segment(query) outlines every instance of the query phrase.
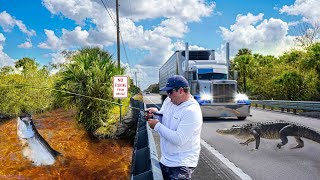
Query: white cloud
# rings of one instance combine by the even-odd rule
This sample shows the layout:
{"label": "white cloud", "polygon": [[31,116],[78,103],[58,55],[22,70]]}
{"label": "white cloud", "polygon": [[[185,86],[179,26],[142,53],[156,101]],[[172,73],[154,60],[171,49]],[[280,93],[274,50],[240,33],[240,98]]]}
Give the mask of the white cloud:
{"label": "white cloud", "polygon": [[230,42],[230,52],[233,56],[239,49],[244,48],[250,48],[253,52],[258,53],[272,55],[278,55],[283,52],[288,50],[293,47],[294,41],[294,37],[287,35],[288,31],[288,24],[280,19],[269,18],[271,19],[265,19],[259,24],[258,24],[263,18],[263,13],[255,16],[250,13],[246,15],[238,15],[235,24],[230,26],[230,30],[224,27],[220,27],[220,28],[224,42]]}
{"label": "white cloud", "polygon": [[[120,12],[122,17],[129,18],[135,21],[140,21],[140,20],[157,18],[162,17],[169,18],[173,18],[173,17],[181,19],[184,21],[200,21],[201,17],[210,15],[215,7],[215,3],[205,3],[205,0],[173,0],[167,1],[151,0],[147,1],[143,0],[136,0],[133,2],[127,1],[120,2]],[[104,18],[109,16],[100,0],[67,0],[69,1],[61,0],[43,0],[42,3],[52,14],[59,15],[60,13],[67,18],[75,20],[79,24],[83,23],[88,18],[100,17]],[[115,1],[104,1],[106,6],[111,10],[114,17],[115,15]]]}
{"label": "white cloud", "polygon": [[[210,16],[215,8],[215,4],[206,4],[204,0],[190,0],[180,1],[182,0],[160,1],[152,0],[147,2],[142,0],[137,0],[133,3],[124,2],[120,4],[120,29],[124,42],[127,43],[130,48],[138,48],[138,49],[150,51],[150,53],[143,63],[154,56],[154,53],[163,57],[167,53],[156,53],[164,49],[167,50],[171,43],[171,38],[182,38],[188,30],[187,23],[189,22],[200,21],[201,17]],[[100,1],[84,0],[71,0],[67,1],[61,0],[42,0],[43,4],[53,15],[62,15],[77,22],[80,26],[89,21],[95,25],[96,27],[89,30],[86,35],[86,38],[80,39],[79,37],[71,34],[77,34],[77,32],[73,31],[69,33],[69,37],[73,37],[73,40],[82,45],[108,46],[113,44],[116,40],[116,28],[108,13]],[[153,18],[162,18],[163,20],[158,27],[154,27],[153,30],[144,30],[142,26],[136,26],[135,21],[143,20]],[[66,38],[66,30],[59,39],[62,46],[69,47],[73,44],[71,38]],[[107,1],[107,6],[111,7],[110,12],[115,15],[114,2]],[[54,47],[52,43],[50,47],[50,44],[46,42],[41,44],[41,47],[45,48]],[[197,12],[193,10],[197,8]],[[158,57],[157,59],[163,59]]]}
{"label": "white cloud", "polygon": [[0,45],[0,68],[2,68],[4,66],[13,66],[14,64],[14,60],[7,55],[7,54],[2,51],[2,47]]}
{"label": "white cloud", "polygon": [[54,64],[62,64],[66,62],[66,60],[64,56],[60,53],[51,53],[47,55],[50,56],[52,59],[51,63]]}
{"label": "white cloud", "polygon": [[0,45],[5,42],[6,39],[2,33],[0,33]]}
{"label": "white cloud", "polygon": [[[147,89],[149,85],[153,84],[158,83],[159,80],[158,73],[154,73],[158,70],[158,68],[147,66],[136,65],[132,67],[132,65],[130,68],[129,64],[122,64],[122,66],[126,67],[126,74],[135,82],[133,82],[135,86],[137,84],[142,90]],[[135,75],[136,73],[136,77]]]}
{"label": "white cloud", "polygon": [[171,37],[182,38],[185,33],[188,32],[188,28],[186,24],[182,21],[179,20],[175,18],[170,18],[172,19],[167,19],[162,21],[160,25],[154,29],[154,33],[156,33],[162,36],[167,37]]}
{"label": "white cloud", "polygon": [[288,26],[290,27],[291,26],[296,26],[301,22],[297,21],[292,21],[294,22],[288,22]]}
{"label": "white cloud", "polygon": [[[180,41],[178,41],[173,44],[173,48],[171,49],[178,50],[182,50],[186,49],[186,42]],[[188,49],[191,50],[205,50],[206,48],[195,45],[190,45],[188,42]]]}
{"label": "white cloud", "polygon": [[[60,15],[60,14],[67,18],[74,20],[79,24],[83,24],[86,19],[95,16],[101,15],[101,11],[95,8],[97,8],[97,3],[91,0],[43,0],[42,3],[52,14],[56,15]],[[99,9],[102,10],[100,7]],[[97,1],[100,2],[102,1]]]}
{"label": "white cloud", "polygon": [[62,30],[62,39],[61,37],[63,44],[64,42],[63,46],[70,47],[88,46],[89,44],[88,40],[89,34],[86,30],[84,30],[82,31],[81,27],[77,26],[73,31],[69,31],[65,29]]}
{"label": "white cloud", "polygon": [[7,54],[3,52],[3,45],[6,39],[4,35],[1,32],[0,34],[0,68],[2,68],[4,66],[13,66],[14,64],[14,60],[7,55]]}
{"label": "white cloud", "polygon": [[3,29],[6,32],[10,32],[16,25],[20,30],[21,31],[29,36],[33,36],[37,34],[36,33],[34,30],[28,30],[27,28],[21,20],[18,20],[13,17],[5,11],[4,11],[0,13],[0,25]]}
{"label": "white cloud", "polygon": [[[173,54],[175,50],[184,50],[185,48],[185,42],[181,41],[177,41],[177,42],[170,44],[167,49],[159,50],[160,51],[153,50],[150,52],[159,53],[159,54],[152,55],[154,56],[148,55],[147,57],[144,61],[144,63],[138,64],[130,67],[128,63],[124,64],[121,65],[125,67],[126,67],[127,71],[126,72],[130,77],[134,79],[134,85],[135,83],[135,74],[133,73],[137,72],[138,85],[140,86],[142,90],[146,89],[149,85],[154,84],[159,82],[159,76],[158,71],[159,69],[166,60]],[[206,49],[203,47],[198,46],[194,45],[190,45],[189,43],[189,50],[193,50]]]}
{"label": "white cloud", "polygon": [[286,13],[290,15],[294,15],[298,16],[299,15],[303,16],[303,20],[312,24],[317,23],[319,23],[320,15],[319,6],[320,8],[320,1],[318,0],[296,0],[294,4],[289,6],[286,5],[284,6],[280,9],[280,13]]}
{"label": "white cloud", "polygon": [[[47,38],[46,42],[39,43],[38,47],[44,49],[50,49],[54,51],[60,51],[65,49],[69,49],[80,48],[87,46],[97,46],[102,48],[103,46],[104,45],[100,42],[104,42],[103,39],[103,34],[100,34],[95,31],[90,31],[82,30],[82,28],[78,26],[73,30],[71,31],[64,29],[62,29],[62,35],[60,38],[55,35],[54,31],[45,29],[45,33],[47,37]],[[97,37],[101,37],[100,39]]]}
{"label": "white cloud", "polygon": [[[144,57],[138,60],[140,65],[135,65],[132,69],[139,72],[139,79],[143,79],[142,84],[149,84],[158,82],[158,74],[155,68],[159,67],[172,55],[176,39],[183,38],[188,31],[188,23],[193,22],[199,22],[202,17],[211,16],[215,7],[215,3],[208,3],[204,0],[174,0],[166,1],[152,0],[148,1],[142,0],[124,1],[120,2],[120,28],[122,40],[130,50],[135,49],[145,52]],[[64,17],[75,21],[79,26],[72,30],[62,30],[62,35],[58,38],[52,30],[46,30],[47,38],[46,42],[39,43],[38,47],[50,49],[54,51],[71,48],[78,46],[93,46],[106,47],[112,45],[116,42],[116,27],[100,0],[43,0],[42,3],[52,14]],[[147,29],[142,26],[137,24],[144,20],[148,21],[153,19],[161,20],[159,24]],[[115,18],[115,1],[104,1],[112,14]],[[94,26],[88,30],[81,29],[88,22]]]}
{"label": "white cloud", "polygon": [[61,45],[61,40],[55,35],[54,31],[45,29],[46,30],[44,30],[47,37],[47,41],[39,44],[38,47],[41,48],[45,49],[60,50],[64,48]]}
{"label": "white cloud", "polygon": [[31,41],[29,40],[27,40],[27,41],[17,46],[20,48],[29,49],[33,47],[31,46],[33,46]]}

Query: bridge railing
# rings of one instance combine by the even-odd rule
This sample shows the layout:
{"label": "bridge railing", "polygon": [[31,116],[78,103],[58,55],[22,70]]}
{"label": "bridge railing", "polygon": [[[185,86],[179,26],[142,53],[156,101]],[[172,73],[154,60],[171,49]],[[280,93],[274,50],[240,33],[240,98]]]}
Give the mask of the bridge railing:
{"label": "bridge railing", "polygon": [[133,117],[137,119],[137,127],[135,139],[134,143],[134,147],[132,159],[131,176],[131,180],[163,180],[163,178],[158,158],[156,147],[152,133],[151,129],[144,118],[144,104],[135,100],[132,105],[141,109],[142,110],[134,110]]}
{"label": "bridge railing", "polygon": [[320,102],[308,101],[294,101],[276,100],[251,100],[251,102],[252,106],[256,107],[260,107],[264,109],[267,108],[268,108],[272,110],[279,110],[282,112],[286,111],[289,112],[293,112],[294,114],[306,112],[320,112]]}

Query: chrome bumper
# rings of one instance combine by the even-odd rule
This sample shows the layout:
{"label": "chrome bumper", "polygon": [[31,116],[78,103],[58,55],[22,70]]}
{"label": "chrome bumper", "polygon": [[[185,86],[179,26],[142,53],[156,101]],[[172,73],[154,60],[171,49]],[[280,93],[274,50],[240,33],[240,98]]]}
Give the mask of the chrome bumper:
{"label": "chrome bumper", "polygon": [[209,105],[201,105],[201,108],[203,117],[245,117],[250,116],[250,105],[248,105],[242,104],[244,105],[238,104],[211,104]]}

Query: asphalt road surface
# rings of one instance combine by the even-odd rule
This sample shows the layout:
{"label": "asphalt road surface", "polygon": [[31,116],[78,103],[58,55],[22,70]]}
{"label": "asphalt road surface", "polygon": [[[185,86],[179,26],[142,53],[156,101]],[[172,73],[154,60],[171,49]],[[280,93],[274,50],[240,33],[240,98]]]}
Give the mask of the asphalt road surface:
{"label": "asphalt road surface", "polygon": [[[277,120],[285,120],[299,123],[313,128],[320,132],[320,119],[304,117],[291,114],[256,109],[252,107],[251,112],[252,117],[249,117],[244,121],[232,119],[205,119],[203,125],[201,136],[203,142],[217,151],[228,160],[224,162],[215,161],[219,155],[214,154],[209,150],[205,148],[202,149],[200,161],[208,163],[197,168],[197,179],[230,179],[222,177],[229,177],[234,180],[235,176],[231,173],[237,173],[240,169],[240,176],[243,180],[250,178],[260,180],[288,179],[293,180],[297,180],[306,179],[310,180],[315,179],[320,179],[320,144],[303,138],[306,147],[298,149],[289,149],[297,145],[294,137],[289,137],[288,144],[279,149],[276,146],[280,139],[272,140],[262,139],[258,150],[254,150],[255,143],[245,146],[240,145],[244,140],[238,139],[230,135],[221,135],[216,133],[216,130],[250,122],[257,122]],[[150,106],[156,106],[161,107],[159,94],[149,94],[144,96],[144,102]],[[222,173],[221,178],[217,177],[217,173]],[[217,170],[213,174],[212,170]],[[229,170],[224,169],[226,166]],[[241,176],[242,172],[245,176]]]}

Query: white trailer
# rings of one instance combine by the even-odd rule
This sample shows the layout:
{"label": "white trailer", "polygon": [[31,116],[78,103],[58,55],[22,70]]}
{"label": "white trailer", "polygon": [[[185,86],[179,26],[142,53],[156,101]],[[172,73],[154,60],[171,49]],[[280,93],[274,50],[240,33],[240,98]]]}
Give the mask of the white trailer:
{"label": "white trailer", "polygon": [[[203,117],[236,117],[239,119],[243,120],[250,115],[250,101],[246,95],[237,93],[237,81],[228,79],[229,62],[228,43],[227,46],[227,61],[222,62],[215,60],[215,50],[188,50],[188,45],[186,45],[186,50],[179,50],[174,53],[159,70],[159,89],[165,87],[168,79],[169,78],[174,75],[182,75],[188,80],[190,87],[190,92],[199,103],[202,110]],[[167,96],[167,92],[160,91],[163,101]]]}

